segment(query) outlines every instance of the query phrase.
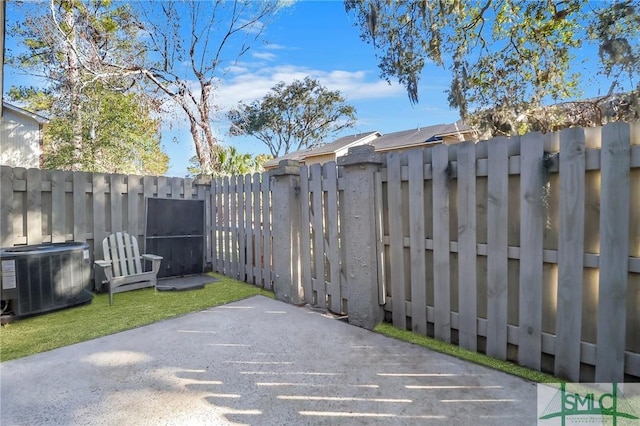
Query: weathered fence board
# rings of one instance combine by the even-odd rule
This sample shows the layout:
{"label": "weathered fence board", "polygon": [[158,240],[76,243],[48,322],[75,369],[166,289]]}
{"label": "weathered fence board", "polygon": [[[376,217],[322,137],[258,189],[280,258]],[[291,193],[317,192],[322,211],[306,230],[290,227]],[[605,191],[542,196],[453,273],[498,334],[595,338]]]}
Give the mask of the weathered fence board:
{"label": "weathered fence board", "polygon": [[86,188],[87,174],[83,172],[76,172],[73,176],[73,240],[77,242],[84,242],[87,240],[86,235],[86,218],[85,214],[86,210]]}
{"label": "weathered fence board", "polygon": [[518,359],[520,364],[536,370],[540,370],[541,356],[542,308],[543,256],[543,241],[542,243],[544,221],[543,210],[543,196],[544,174],[543,165],[544,141],[541,134],[533,133],[521,137],[521,161],[520,165],[521,179],[520,195],[521,207],[520,238],[520,280],[519,333]]}
{"label": "weathered fence board", "polygon": [[229,185],[229,177],[224,177],[222,190],[223,198],[222,204],[223,206],[223,254],[224,271],[225,275],[232,276],[231,267],[231,243],[230,220],[230,199],[231,197]]}
{"label": "weathered fence board", "polygon": [[326,232],[328,245],[326,251],[326,255],[329,267],[330,297],[330,310],[335,313],[342,313],[342,300],[340,276],[340,253],[338,243],[338,207],[337,168],[335,162],[325,163],[323,167],[326,183],[324,190],[326,193],[325,205],[326,211]]}
{"label": "weathered fence board", "polygon": [[[311,251],[312,243],[310,226],[311,224],[309,186],[309,174],[308,167],[302,166],[300,169],[300,191],[301,213],[300,251],[300,256],[302,275],[302,282],[304,293],[304,299],[306,303],[314,304],[312,280],[313,280],[311,258],[312,260]],[[274,252],[274,256],[278,255]]]}
{"label": "weathered fence board", "polygon": [[27,245],[40,244],[42,241],[42,218],[41,181],[40,176],[42,172],[38,169],[28,169],[26,174],[27,186]]}
{"label": "weathered fence board", "polygon": [[252,175],[246,175],[245,178],[244,190],[245,200],[245,208],[246,254],[246,265],[245,269],[246,275],[246,282],[251,283],[255,283],[253,270],[254,260],[254,242],[252,229],[253,221],[253,206]]}
{"label": "weathered fence board", "polygon": [[557,339],[564,344],[557,346],[555,353],[555,375],[578,382],[580,378],[580,354],[582,311],[582,286],[584,262],[584,220],[585,198],[585,135],[583,129],[575,128],[562,132],[561,139],[559,171],[560,175],[559,190],[563,195],[560,199],[560,212],[558,256]]}
{"label": "weathered fence board", "polygon": [[253,206],[254,212],[253,217],[254,221],[252,229],[252,239],[254,242],[254,248],[255,252],[254,256],[255,262],[255,267],[253,273],[255,284],[262,286],[262,255],[263,243],[261,239],[261,199],[260,174],[256,173],[253,176]]}
{"label": "weathered fence board", "polygon": [[451,326],[450,322],[451,308],[450,267],[450,250],[449,243],[450,239],[449,220],[449,178],[452,174],[448,158],[448,145],[442,144],[433,148],[432,156],[433,208],[433,250],[434,315],[434,334],[437,339],[450,343],[451,337]]}
{"label": "weathered fence board", "polygon": [[508,274],[508,226],[508,196],[509,192],[508,183],[508,149],[507,140],[503,138],[497,138],[488,142],[488,187],[487,230],[487,334],[486,351],[488,355],[505,361],[507,355]]}
{"label": "weathered fence board", "polygon": [[245,281],[246,277],[246,236],[247,234],[245,220],[245,212],[244,207],[245,203],[244,178],[241,176],[236,178],[236,203],[237,201],[236,213],[238,217],[237,230],[238,265],[237,276],[240,281]]}
{"label": "weathered fence board", "polygon": [[613,123],[603,128],[601,159],[601,181],[599,299],[598,303],[596,381],[601,382],[622,382],[624,378],[624,362],[626,315],[626,305],[628,274],[629,231],[629,216],[630,136],[628,123]]}
{"label": "weathered fence board", "polygon": [[477,350],[477,283],[476,208],[476,148],[474,142],[465,142],[458,145],[457,170],[457,180],[458,202],[457,206],[458,220],[458,266],[459,270],[458,277],[459,345],[473,351]]}
{"label": "weathered fence board", "polygon": [[273,290],[271,271],[272,260],[271,253],[272,244],[271,233],[271,217],[270,213],[271,209],[270,186],[270,181],[269,174],[265,172],[261,177],[262,220],[262,239],[263,243],[262,252],[262,267],[263,287],[268,290]]}
{"label": "weathered fence board", "polygon": [[410,259],[411,303],[411,325],[413,331],[423,335],[427,335],[427,322],[426,283],[425,229],[423,209],[424,209],[424,167],[421,150],[419,154],[409,156],[408,162],[409,184],[409,209],[410,231]]}
{"label": "weathered fence board", "polygon": [[51,172],[51,199],[52,203],[51,208],[51,219],[52,223],[51,232],[51,242],[53,243],[66,242],[66,208],[65,203],[66,199],[65,184],[65,172],[57,170]]}
{"label": "weathered fence board", "polygon": [[391,289],[393,308],[393,324],[402,329],[406,329],[406,319],[405,302],[406,298],[405,283],[404,244],[402,221],[402,202],[400,153],[388,153],[387,160],[387,185],[390,255],[390,270],[394,272],[388,276],[391,281]]}
{"label": "weathered fence board", "polygon": [[239,276],[239,267],[238,242],[239,238],[237,237],[238,229],[238,211],[237,188],[236,184],[237,178],[236,176],[232,176],[229,181],[230,203],[230,221],[231,249],[230,272],[230,276],[236,278]]}
{"label": "weathered fence board", "polygon": [[324,230],[324,221],[322,197],[322,166],[319,164],[314,164],[309,169],[311,179],[309,185],[311,193],[312,208],[311,213],[311,221],[313,228],[313,260],[315,276],[315,284],[313,288],[316,295],[315,300],[317,306],[324,308],[326,307],[325,263]]}

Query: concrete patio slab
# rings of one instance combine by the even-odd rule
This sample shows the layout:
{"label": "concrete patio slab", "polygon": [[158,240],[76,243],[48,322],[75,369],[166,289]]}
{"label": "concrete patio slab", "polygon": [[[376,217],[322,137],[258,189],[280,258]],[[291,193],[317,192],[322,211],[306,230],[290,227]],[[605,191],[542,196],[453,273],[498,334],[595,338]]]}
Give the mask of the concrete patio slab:
{"label": "concrete patio slab", "polygon": [[531,382],[374,333],[325,316],[305,307],[298,307],[260,296],[36,355],[0,364],[0,420],[3,425],[222,425],[240,424],[269,425],[359,424],[526,425],[536,424],[536,386]]}

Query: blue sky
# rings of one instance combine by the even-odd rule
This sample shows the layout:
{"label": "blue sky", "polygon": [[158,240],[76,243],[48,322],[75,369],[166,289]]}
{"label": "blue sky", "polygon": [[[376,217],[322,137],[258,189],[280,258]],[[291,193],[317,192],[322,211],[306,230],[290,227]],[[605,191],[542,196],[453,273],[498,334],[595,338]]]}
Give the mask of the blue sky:
{"label": "blue sky", "polygon": [[[432,64],[426,66],[419,87],[420,104],[411,105],[404,88],[396,83],[389,84],[380,78],[373,47],[359,39],[360,30],[354,26],[355,18],[345,12],[343,1],[316,1],[302,0],[283,10],[264,30],[264,42],[256,42],[232,71],[225,76],[218,89],[216,103],[224,109],[231,108],[239,101],[249,102],[261,98],[280,80],[286,83],[309,76],[317,79],[330,90],[339,90],[356,109],[357,123],[355,128],[345,130],[336,137],[376,130],[386,133],[456,121],[459,117],[457,112],[449,109],[445,92],[450,81],[447,70]],[[189,158],[196,153],[184,119],[175,119],[163,125],[162,143],[170,157],[168,176],[185,176]],[[253,138],[227,136],[228,124],[221,121],[216,124],[216,132],[223,146],[234,146],[240,151],[254,154],[269,153],[265,145]],[[5,79],[5,93],[12,84],[29,84],[24,76],[16,75],[15,70],[7,69]],[[19,19],[10,3],[7,12],[9,22]],[[595,95],[587,82],[585,95]],[[9,38],[7,42],[8,49],[14,42]]]}
{"label": "blue sky", "polygon": [[[444,92],[448,83],[447,72],[441,68],[431,67],[428,77],[421,82],[419,104],[414,106],[410,104],[404,88],[395,83],[390,85],[380,78],[373,49],[359,38],[359,29],[353,25],[355,17],[346,14],[342,1],[299,1],[280,12],[264,31],[264,42],[255,43],[242,59],[237,72],[228,74],[220,88],[217,100],[224,107],[231,107],[241,100],[248,102],[261,98],[279,81],[289,82],[309,76],[317,79],[330,90],[339,90],[357,110],[357,123],[355,128],[346,130],[338,136],[376,130],[386,133],[435,124],[455,122],[458,118],[457,112],[449,110]],[[162,143],[170,157],[168,176],[185,176],[189,158],[196,153],[184,119],[163,126]],[[227,137],[228,125],[221,122],[216,125],[216,131],[223,145],[237,147],[240,152],[268,153],[268,149],[259,141],[249,137]],[[12,84],[29,84],[29,79],[13,70],[6,68],[5,93]],[[7,12],[9,23],[20,18],[10,3]],[[13,40],[7,39],[7,48],[12,46]]]}

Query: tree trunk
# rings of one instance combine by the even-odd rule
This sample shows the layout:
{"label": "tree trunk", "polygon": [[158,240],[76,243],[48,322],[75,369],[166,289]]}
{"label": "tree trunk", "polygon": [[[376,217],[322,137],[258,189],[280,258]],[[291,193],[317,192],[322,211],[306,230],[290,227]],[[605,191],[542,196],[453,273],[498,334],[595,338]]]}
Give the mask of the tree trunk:
{"label": "tree trunk", "polygon": [[69,31],[66,47],[66,52],[68,67],[68,72],[70,95],[70,116],[72,128],[72,135],[73,157],[71,163],[71,170],[82,170],[83,164],[82,160],[83,150],[81,96],[81,82],[79,65],[79,59],[76,52],[76,21],[74,0],[70,0],[68,9],[63,17]]}

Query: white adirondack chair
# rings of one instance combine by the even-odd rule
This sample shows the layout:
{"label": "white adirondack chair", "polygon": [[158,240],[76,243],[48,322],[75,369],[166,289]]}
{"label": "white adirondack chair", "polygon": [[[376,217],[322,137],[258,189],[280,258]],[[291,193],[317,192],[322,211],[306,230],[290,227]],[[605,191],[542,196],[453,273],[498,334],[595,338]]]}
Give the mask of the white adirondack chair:
{"label": "white adirondack chair", "polygon": [[[157,282],[157,275],[163,257],[149,254],[140,255],[137,239],[125,232],[116,232],[103,240],[104,260],[96,260],[95,264],[102,268],[108,282],[109,298],[110,304],[113,304],[113,294],[120,292],[149,287],[155,287]],[[144,271],[144,264],[146,260],[151,261],[152,265],[150,271]]]}

